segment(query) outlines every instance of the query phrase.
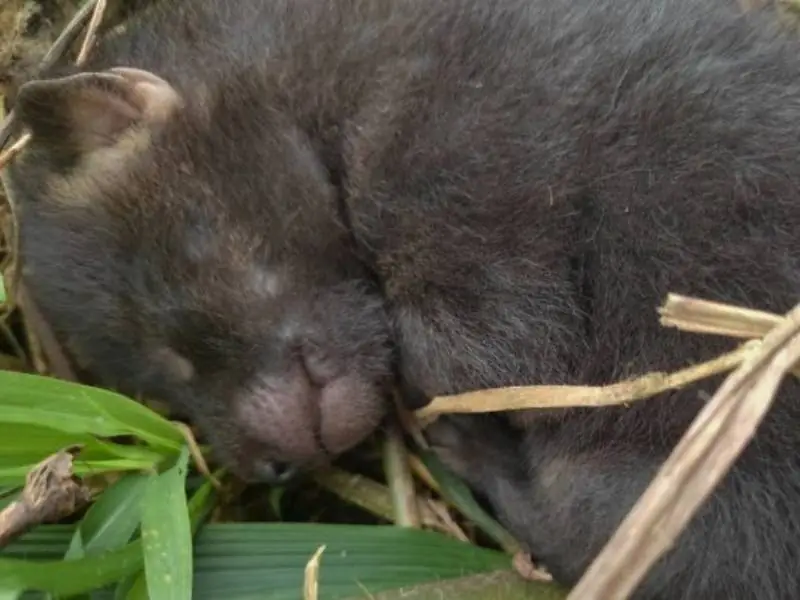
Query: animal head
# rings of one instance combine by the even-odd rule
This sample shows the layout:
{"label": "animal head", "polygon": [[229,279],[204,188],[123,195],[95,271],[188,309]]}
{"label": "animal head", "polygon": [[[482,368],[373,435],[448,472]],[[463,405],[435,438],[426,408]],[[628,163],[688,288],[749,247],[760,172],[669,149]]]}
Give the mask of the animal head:
{"label": "animal head", "polygon": [[335,191],[303,132],[264,105],[259,92],[243,85],[195,93],[181,92],[159,76],[142,70],[122,68],[25,83],[19,91],[14,108],[23,126],[32,134],[31,143],[5,172],[5,183],[18,214],[23,278],[34,301],[72,357],[103,386],[160,399],[196,423],[224,462],[246,480],[279,480],[300,469],[315,467],[358,444],[376,429],[385,412],[385,386],[390,373],[389,331],[382,302],[353,252],[348,233],[338,217]]}

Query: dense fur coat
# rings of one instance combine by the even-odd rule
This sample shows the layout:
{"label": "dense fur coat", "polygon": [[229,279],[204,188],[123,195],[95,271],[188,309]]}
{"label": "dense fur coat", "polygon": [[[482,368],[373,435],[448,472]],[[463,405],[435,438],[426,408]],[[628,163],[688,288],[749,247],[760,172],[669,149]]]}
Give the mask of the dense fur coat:
{"label": "dense fur coat", "polygon": [[[180,1],[99,46],[82,77],[65,72],[23,86],[15,104],[34,141],[5,177],[20,212],[25,278],[42,311],[78,361],[105,385],[164,398],[199,424],[224,460],[246,478],[280,479],[285,473],[323,463],[362,440],[377,427],[386,410],[385,390],[396,374],[411,399],[511,384],[602,384],[655,369],[672,370],[731,348],[727,340],[663,329],[655,311],[669,291],[784,312],[800,298],[800,42],[777,31],[770,15],[740,13],[733,2],[698,0],[290,0]],[[703,402],[699,387],[625,407],[441,420],[429,433],[443,457],[485,497],[526,547],[564,583],[575,582],[653,476]],[[640,600],[786,600],[800,598],[800,411],[796,383],[788,382],[755,440],[679,542],[636,592]],[[141,70],[110,73],[118,65]]]}

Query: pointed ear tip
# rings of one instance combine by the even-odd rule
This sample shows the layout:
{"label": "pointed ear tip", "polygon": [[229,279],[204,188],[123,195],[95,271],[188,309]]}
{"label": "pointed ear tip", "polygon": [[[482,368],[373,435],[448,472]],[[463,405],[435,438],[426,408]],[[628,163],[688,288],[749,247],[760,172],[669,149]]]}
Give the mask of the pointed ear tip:
{"label": "pointed ear tip", "polygon": [[[77,119],[79,115],[85,117],[93,112],[97,113],[97,108],[102,106],[108,109],[114,105],[109,102],[98,102],[99,97],[122,97],[113,92],[111,82],[119,77],[108,74],[88,73],[78,73],[56,78],[31,80],[21,85],[17,93],[15,104],[15,112],[22,124],[31,127],[44,122],[57,122],[64,125]],[[82,110],[78,107],[93,106],[92,110]]]}
{"label": "pointed ear tip", "polygon": [[41,90],[40,81],[29,81],[20,85],[17,89],[15,96],[15,105],[18,106],[29,102],[31,97],[34,96]]}
{"label": "pointed ear tip", "polygon": [[99,72],[83,72],[63,77],[30,81],[21,86],[17,97],[16,114],[22,127],[27,128],[48,147],[69,147],[79,155],[116,144],[126,133],[135,130],[156,128],[166,122],[182,105],[182,99],[176,90],[165,80],[147,72],[130,69],[112,70]]}
{"label": "pointed ear tip", "polygon": [[14,101],[14,107],[16,112],[24,112],[33,106],[45,106],[51,103],[58,101],[57,94],[58,89],[57,80],[37,79],[24,82],[17,89]]}
{"label": "pointed ear tip", "polygon": [[13,109],[16,117],[22,123],[27,125],[30,120],[35,118],[35,111],[40,110],[48,105],[52,99],[48,99],[48,88],[43,81],[32,81],[21,84],[17,90],[14,100]]}

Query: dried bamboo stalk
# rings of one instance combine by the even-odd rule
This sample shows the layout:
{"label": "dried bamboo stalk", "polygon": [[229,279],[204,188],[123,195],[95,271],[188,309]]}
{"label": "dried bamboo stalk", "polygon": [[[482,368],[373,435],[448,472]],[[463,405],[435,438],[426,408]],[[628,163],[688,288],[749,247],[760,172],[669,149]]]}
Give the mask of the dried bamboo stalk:
{"label": "dried bamboo stalk", "polygon": [[[488,389],[435,398],[427,405],[414,414],[423,425],[428,425],[442,414],[498,412],[546,408],[595,407],[615,405],[646,399],[664,392],[681,388],[701,380],[732,370],[759,349],[760,339],[774,327],[784,322],[785,317],[766,312],[683,296],[670,293],[665,303],[659,310],[662,325],[677,328],[687,332],[719,335],[750,340],[736,350],[706,362],[694,365],[669,374],[655,372],[630,380],[603,386],[535,385]],[[794,369],[795,375],[800,376],[800,369]]]}
{"label": "dried bamboo stalk", "polygon": [[595,407],[617,405],[647,398],[669,390],[673,390],[715,375],[727,372],[736,367],[745,359],[758,351],[760,342],[755,341],[744,344],[736,350],[707,362],[692,366],[670,374],[655,372],[627,381],[605,386],[577,386],[561,385],[521,386],[491,389],[435,398],[431,403],[416,412],[416,417],[427,426],[441,414],[466,413],[479,413],[524,410],[535,408]]}
{"label": "dried bamboo stalk", "polygon": [[800,359],[800,303],[765,339],[758,352],[750,356],[726,381],[699,414],[647,489],[570,594],[567,600],[623,600],[631,595],[658,559],[667,552],[698,510],[711,494],[755,434],[757,428],[769,410],[782,379]]}

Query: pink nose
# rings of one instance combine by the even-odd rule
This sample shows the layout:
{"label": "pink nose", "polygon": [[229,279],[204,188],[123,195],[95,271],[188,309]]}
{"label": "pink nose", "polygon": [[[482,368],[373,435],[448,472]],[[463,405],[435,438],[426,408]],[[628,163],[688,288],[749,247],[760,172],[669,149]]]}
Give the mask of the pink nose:
{"label": "pink nose", "polygon": [[313,385],[319,388],[323,387],[342,373],[340,368],[329,361],[324,353],[312,348],[303,349],[301,356],[301,363],[305,374]]}

